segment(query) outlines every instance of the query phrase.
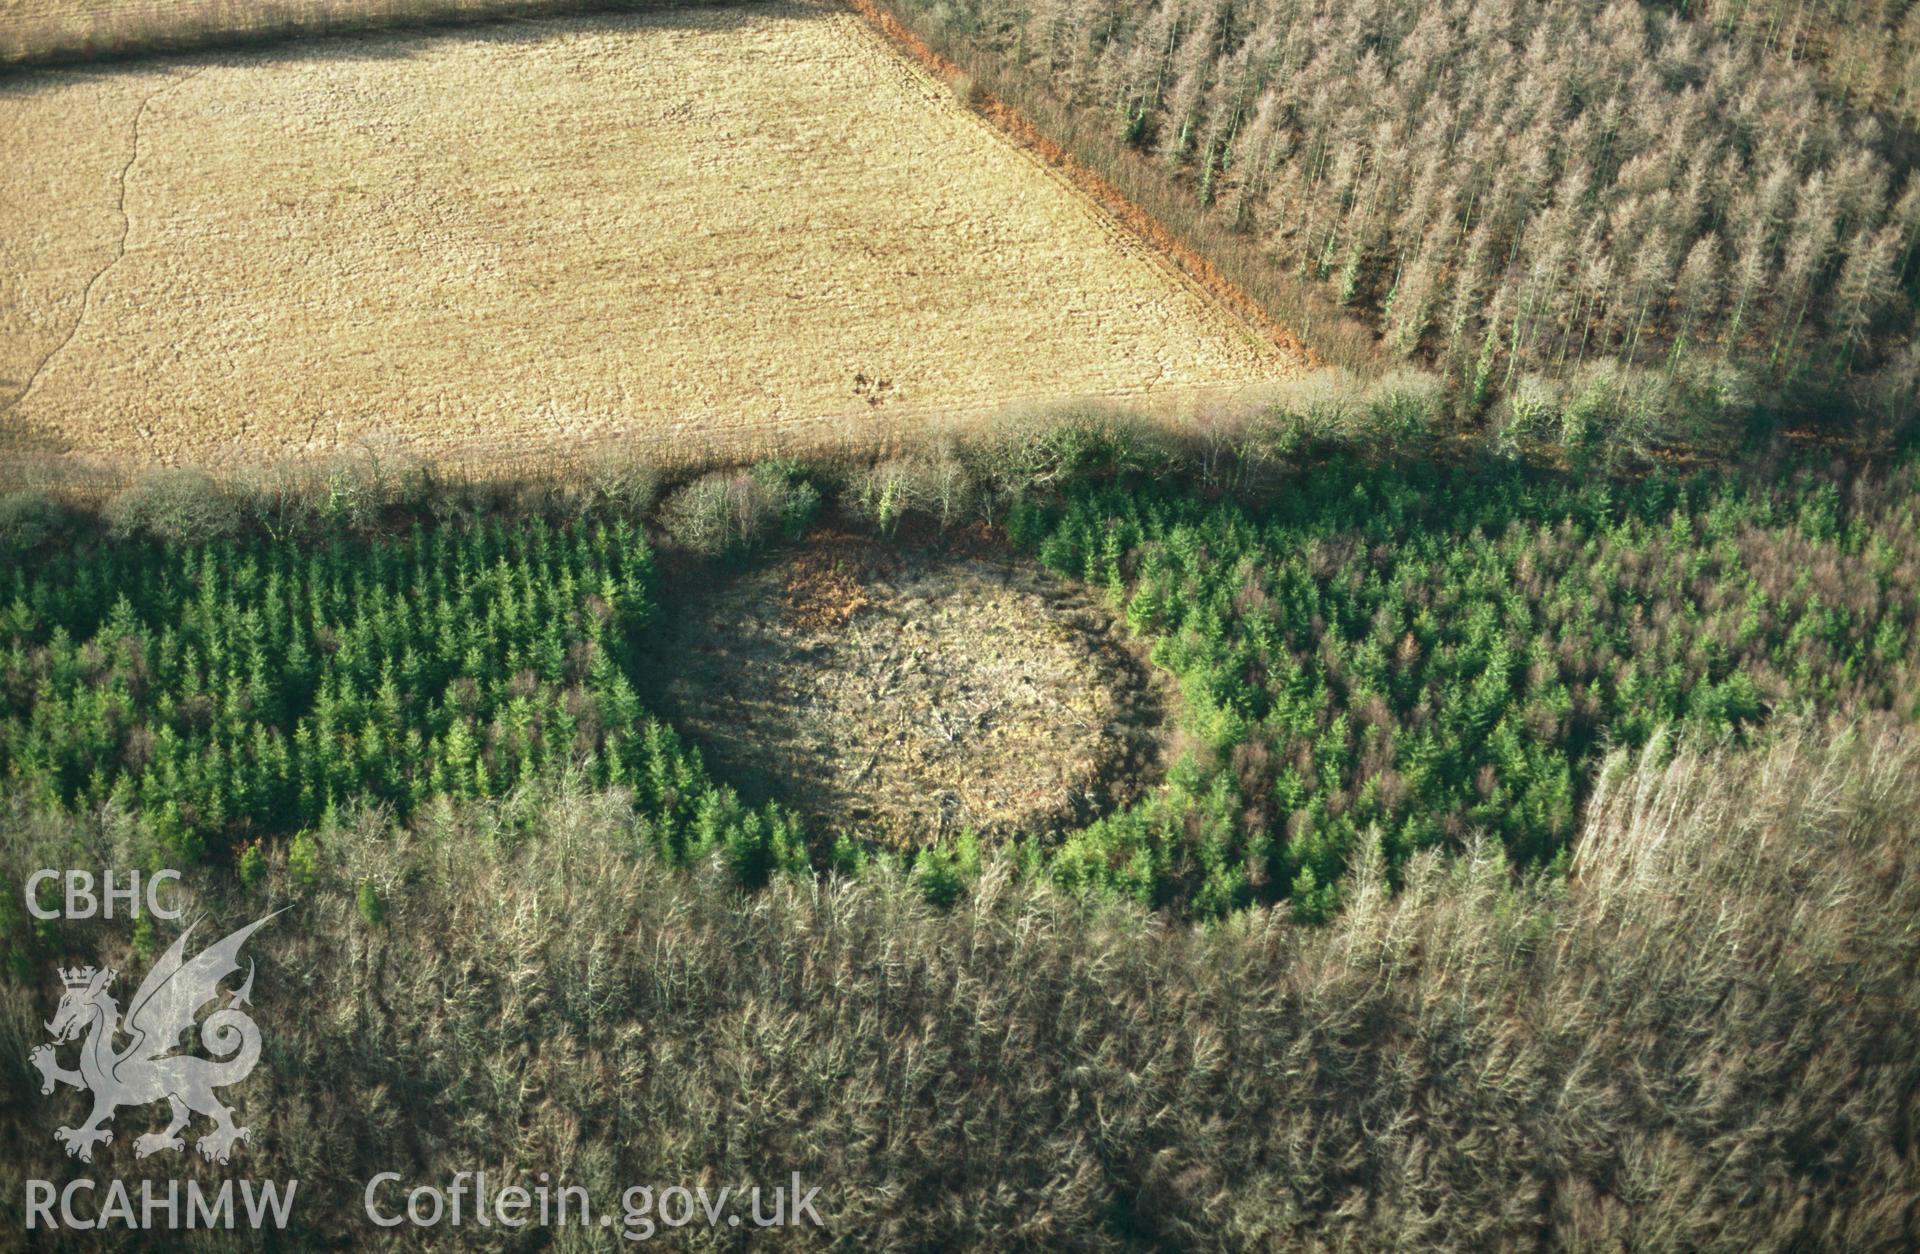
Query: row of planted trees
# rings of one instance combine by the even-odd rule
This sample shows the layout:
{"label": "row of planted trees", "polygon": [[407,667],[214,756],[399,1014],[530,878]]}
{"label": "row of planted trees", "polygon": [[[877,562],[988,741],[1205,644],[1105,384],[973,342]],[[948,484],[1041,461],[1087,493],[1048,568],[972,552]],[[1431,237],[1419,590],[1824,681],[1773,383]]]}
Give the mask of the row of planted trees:
{"label": "row of planted trees", "polygon": [[1850,376],[1874,376],[1867,393],[1913,387],[1920,362],[1908,349],[1920,242],[1920,188],[1908,146],[1804,65],[1729,34],[1727,6],[1698,21],[1640,5],[1516,4],[1509,0],[1368,0],[1364,3],[1056,0],[890,0],[915,28],[1210,250],[1238,257],[1238,277],[1290,320],[1328,321],[1285,295],[1287,281],[1303,282],[1376,328],[1384,360],[1415,356],[1440,368],[1463,412],[1475,413],[1530,374],[1631,394],[1648,386],[1640,371],[1706,394],[1835,393]]}

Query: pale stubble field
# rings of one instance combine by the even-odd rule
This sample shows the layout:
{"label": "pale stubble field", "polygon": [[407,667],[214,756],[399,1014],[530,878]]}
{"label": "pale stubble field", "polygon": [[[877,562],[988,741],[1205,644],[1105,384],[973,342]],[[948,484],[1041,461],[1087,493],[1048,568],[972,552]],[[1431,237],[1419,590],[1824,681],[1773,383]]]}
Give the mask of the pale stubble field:
{"label": "pale stubble field", "polygon": [[1017,147],[843,8],[784,4],[488,25],[441,32],[375,35],[77,70],[21,71],[0,80],[0,127],[13,151],[0,169],[0,423],[15,445],[110,464],[257,462],[327,453],[374,438],[438,460],[479,465],[607,444],[702,455],[799,449],[1047,399],[1144,396],[1175,407],[1301,372],[1303,364],[1236,320],[1034,156]]}

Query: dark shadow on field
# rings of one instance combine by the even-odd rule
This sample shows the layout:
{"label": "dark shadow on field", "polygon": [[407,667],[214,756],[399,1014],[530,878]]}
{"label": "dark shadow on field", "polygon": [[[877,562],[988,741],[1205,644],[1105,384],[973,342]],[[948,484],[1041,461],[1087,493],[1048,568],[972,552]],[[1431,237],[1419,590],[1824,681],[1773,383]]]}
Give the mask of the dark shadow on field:
{"label": "dark shadow on field", "polygon": [[550,7],[530,6],[528,12],[452,13],[394,20],[381,15],[340,19],[338,26],[257,31],[213,30],[161,37],[146,45],[0,63],[0,99],[13,90],[33,90],[54,82],[87,81],[90,77],[171,64],[194,66],[304,59],[387,61],[411,59],[437,39],[455,38],[506,44],[535,43],[569,30],[616,27],[710,30],[722,27],[722,11],[752,9],[793,21],[823,17],[839,10],[803,0],[689,0],[683,3],[661,3],[648,0],[588,0]]}
{"label": "dark shadow on field", "polygon": [[10,459],[52,456],[66,453],[70,446],[34,424],[22,421],[10,411],[22,397],[30,381],[29,377],[0,378],[0,466]]}
{"label": "dark shadow on field", "polygon": [[71,446],[6,415],[0,415],[0,494],[22,491],[38,492],[71,499],[98,499],[124,486],[125,478],[120,472],[86,459],[73,458]]}

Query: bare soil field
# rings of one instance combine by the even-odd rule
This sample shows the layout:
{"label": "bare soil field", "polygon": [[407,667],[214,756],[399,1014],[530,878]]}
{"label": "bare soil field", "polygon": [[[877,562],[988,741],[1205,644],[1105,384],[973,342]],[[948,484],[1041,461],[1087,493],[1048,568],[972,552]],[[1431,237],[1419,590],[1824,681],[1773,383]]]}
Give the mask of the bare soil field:
{"label": "bare soil field", "polygon": [[882,440],[940,416],[988,414],[1014,403],[1074,397],[1158,397],[1174,408],[1301,372],[1305,362],[1242,323],[1034,155],[1020,149],[844,8],[794,3],[473,26],[456,31],[339,37],[275,49],[92,69],[16,72],[0,82],[0,127],[14,140],[0,180],[0,433],[64,457],[115,464],[256,462],[327,453],[375,436],[440,462],[483,467],[613,442],[670,456],[740,455]]}
{"label": "bare soil field", "polygon": [[654,696],[729,780],[757,797],[773,796],[802,808],[815,835],[847,834],[907,848],[968,829],[987,837],[1048,832],[1084,823],[1135,796],[1160,771],[1160,725],[1169,696],[1108,613],[1085,592],[1032,567],[830,535],[718,586],[673,599],[674,618],[663,626],[649,671],[664,685]]}

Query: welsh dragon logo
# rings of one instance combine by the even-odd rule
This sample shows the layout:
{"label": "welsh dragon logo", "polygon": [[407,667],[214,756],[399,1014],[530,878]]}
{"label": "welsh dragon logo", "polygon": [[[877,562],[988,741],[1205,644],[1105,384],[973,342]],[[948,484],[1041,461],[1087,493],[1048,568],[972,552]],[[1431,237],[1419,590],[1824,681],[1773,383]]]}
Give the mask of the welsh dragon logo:
{"label": "welsh dragon logo", "polygon": [[[59,1083],[92,1092],[92,1115],[78,1128],[62,1126],[54,1133],[70,1154],[90,1163],[95,1146],[111,1143],[113,1130],[105,1126],[118,1108],[167,1101],[172,1115],[166,1129],[138,1136],[134,1152],[142,1158],[163,1150],[183,1151],[186,1142],[179,1135],[195,1112],[214,1120],[215,1128],[197,1138],[197,1148],[208,1161],[226,1164],[236,1142],[249,1139],[249,1129],[234,1125],[232,1109],[221,1102],[215,1090],[242,1081],[253,1069],[262,1051],[258,1026],[246,1012],[253,980],[252,960],[241,988],[222,990],[219,983],[238,969],[238,951],[252,933],[275,916],[270,915],[237,930],[187,960],[184,951],[194,928],[189,926],[154,966],[133,997],[123,1024],[110,988],[118,973],[113,968],[60,970],[65,992],[47,1029],[55,1039],[34,1049],[28,1059],[43,1074],[42,1094],[51,1094]],[[199,1015],[224,990],[231,999],[200,1023],[200,1041],[216,1061],[173,1052]],[[77,1070],[59,1067],[55,1048],[83,1037]],[[130,1038],[124,1049],[115,1049],[116,1036]]]}

